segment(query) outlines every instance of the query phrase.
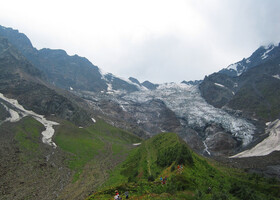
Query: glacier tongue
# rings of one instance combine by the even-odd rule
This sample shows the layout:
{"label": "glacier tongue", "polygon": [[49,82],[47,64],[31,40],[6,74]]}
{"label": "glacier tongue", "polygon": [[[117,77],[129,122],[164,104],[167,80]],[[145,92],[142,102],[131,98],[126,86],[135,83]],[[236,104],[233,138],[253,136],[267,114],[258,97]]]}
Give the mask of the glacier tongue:
{"label": "glacier tongue", "polygon": [[255,130],[255,126],[243,119],[233,116],[229,114],[223,110],[212,106],[205,101],[201,96],[198,86],[192,86],[184,84],[179,84],[171,83],[167,84],[160,85],[157,89],[152,91],[148,90],[144,91],[144,90],[131,93],[124,96],[123,97],[124,100],[142,103],[154,99],[159,99],[163,101],[169,109],[173,111],[178,118],[183,118],[187,121],[187,125],[191,127],[197,127],[203,128],[208,124],[213,123],[220,124],[226,131],[231,132],[233,136],[240,139],[244,147],[251,142],[253,138],[253,135]]}

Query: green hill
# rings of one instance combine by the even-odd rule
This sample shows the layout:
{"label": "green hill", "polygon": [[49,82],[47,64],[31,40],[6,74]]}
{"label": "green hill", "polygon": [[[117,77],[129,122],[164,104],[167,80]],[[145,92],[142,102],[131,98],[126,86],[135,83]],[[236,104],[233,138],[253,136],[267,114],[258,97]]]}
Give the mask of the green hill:
{"label": "green hill", "polygon": [[[125,199],[124,194],[128,190],[131,199],[210,199],[216,200],[231,199],[242,199],[251,200],[279,199],[280,197],[280,186],[276,184],[276,180],[266,179],[254,174],[247,174],[239,170],[221,166],[213,161],[208,160],[199,156],[190,150],[184,142],[174,133],[162,133],[144,142],[137,148],[132,150],[128,158],[111,173],[109,180],[100,187],[98,192],[91,195],[87,200],[100,199],[113,199],[115,189],[119,191],[123,199]],[[167,178],[166,183],[162,184],[160,177]],[[177,169],[178,164],[183,165],[183,171]]]}
{"label": "green hill", "polygon": [[78,127],[67,121],[62,121],[56,131],[55,142],[63,151],[68,153],[68,157],[66,161],[67,166],[72,170],[73,174],[71,178],[71,183],[67,185],[58,199],[83,199],[84,195],[96,190],[96,188],[103,184],[108,179],[110,171],[115,168],[115,166],[124,161],[130,151],[133,147],[132,143],[137,143],[141,141],[138,137],[121,129],[114,127],[99,119],[94,125],[86,128]]}

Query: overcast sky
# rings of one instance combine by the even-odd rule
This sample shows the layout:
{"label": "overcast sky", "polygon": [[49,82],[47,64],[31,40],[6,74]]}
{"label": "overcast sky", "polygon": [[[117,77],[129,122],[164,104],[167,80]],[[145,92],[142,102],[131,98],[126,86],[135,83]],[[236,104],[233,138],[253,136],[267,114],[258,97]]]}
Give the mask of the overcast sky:
{"label": "overcast sky", "polygon": [[66,50],[69,55],[77,54],[87,58],[104,71],[126,78],[132,76],[142,81],[149,80],[155,83],[170,82],[180,82],[184,80],[193,80],[200,79],[229,65],[251,55],[259,46],[271,43],[278,44],[280,40],[280,0],[274,0],[78,0],[50,0],[46,1],[36,0],[7,0],[1,2],[0,11],[0,25],[14,28],[26,34],[37,49],[45,48],[60,49]]}

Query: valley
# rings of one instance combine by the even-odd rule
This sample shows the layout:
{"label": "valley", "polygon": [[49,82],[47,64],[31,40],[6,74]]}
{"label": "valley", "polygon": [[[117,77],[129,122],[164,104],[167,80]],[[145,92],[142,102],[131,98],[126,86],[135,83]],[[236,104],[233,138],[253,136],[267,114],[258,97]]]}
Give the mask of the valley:
{"label": "valley", "polygon": [[[14,29],[0,26],[0,196],[0,200],[42,199],[73,200],[112,199],[116,189],[122,195],[127,191],[132,199],[190,199],[273,200],[280,199],[279,125],[280,107],[280,45],[261,46],[249,57],[207,76],[203,80],[156,84],[149,81],[140,82],[135,78],[121,78],[110,73],[103,73],[101,69],[85,58],[77,55],[69,56],[64,50],[36,49],[26,35]],[[168,179],[163,184],[159,177]]]}

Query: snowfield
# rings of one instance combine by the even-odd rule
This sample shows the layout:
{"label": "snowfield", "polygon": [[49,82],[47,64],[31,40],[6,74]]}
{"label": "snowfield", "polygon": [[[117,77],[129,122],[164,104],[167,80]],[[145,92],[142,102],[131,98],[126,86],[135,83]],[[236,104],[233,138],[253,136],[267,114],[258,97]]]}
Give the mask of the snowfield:
{"label": "snowfield", "polygon": [[266,133],[270,134],[269,135],[268,137],[251,149],[244,151],[238,154],[231,157],[232,158],[250,157],[255,156],[262,156],[267,155],[274,151],[279,151],[280,149],[280,120],[278,119],[273,122],[269,123],[267,128],[266,129]]}
{"label": "snowfield", "polygon": [[55,131],[54,130],[53,126],[55,125],[59,125],[59,123],[47,120],[43,115],[36,114],[35,112],[28,110],[24,109],[24,107],[17,102],[19,101],[12,99],[10,99],[6,97],[1,93],[0,94],[0,98],[12,106],[14,109],[8,108],[7,106],[3,106],[10,112],[11,117],[7,118],[5,121],[15,122],[20,120],[22,117],[27,116],[31,116],[45,126],[46,129],[41,133],[43,137],[42,138],[43,143],[47,144],[54,147],[55,148],[57,147],[55,143],[52,140],[52,135],[53,137]]}

